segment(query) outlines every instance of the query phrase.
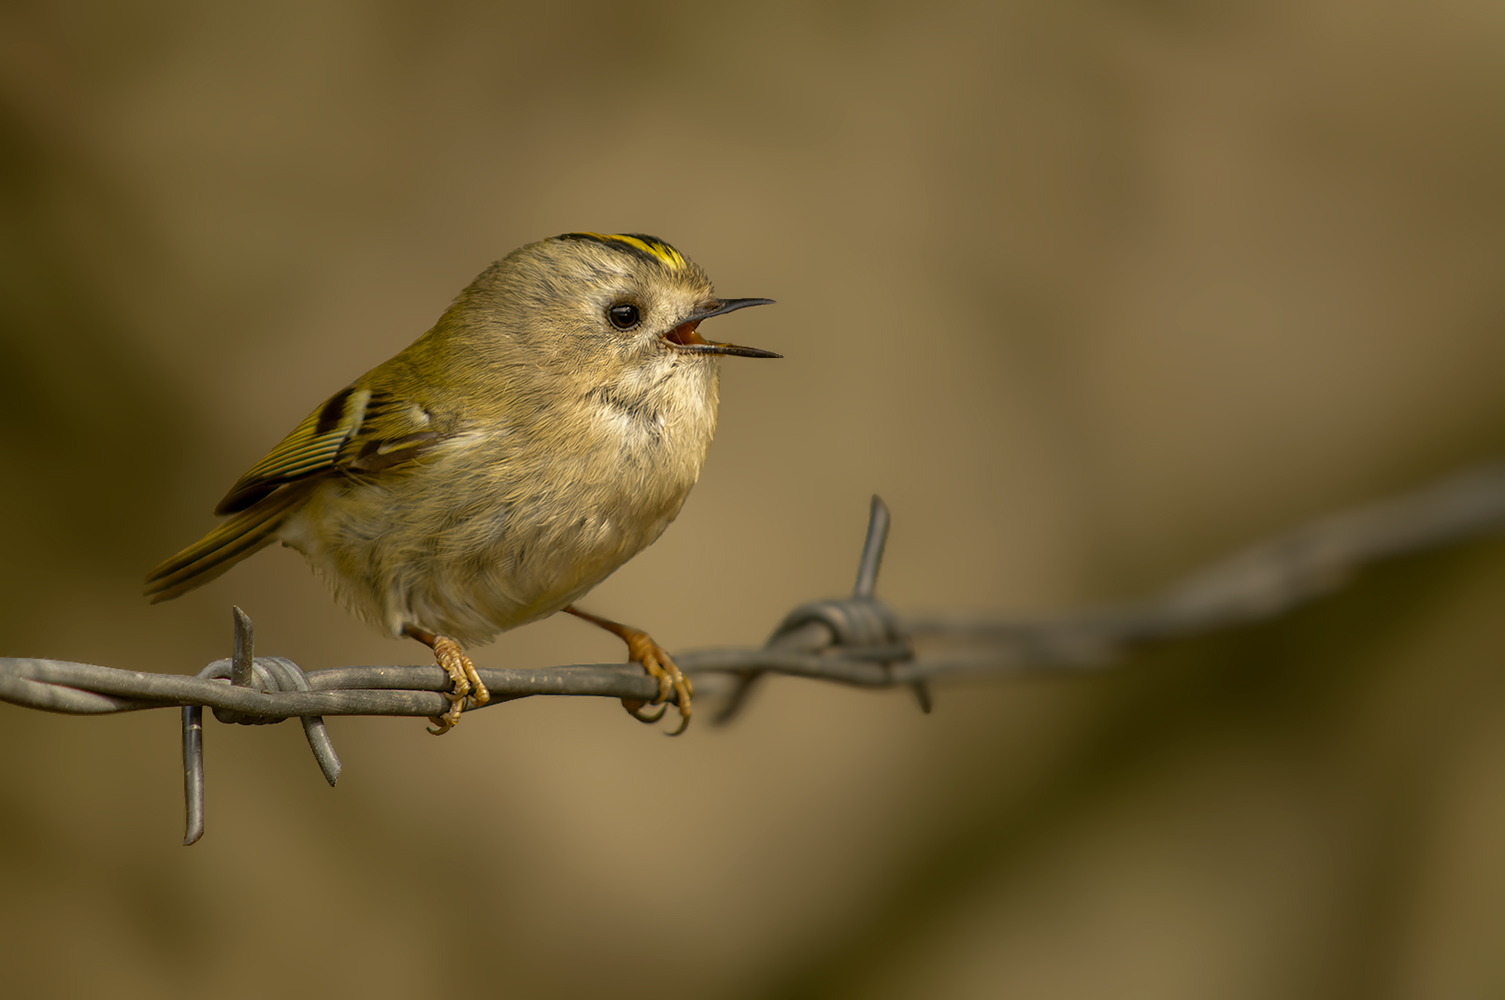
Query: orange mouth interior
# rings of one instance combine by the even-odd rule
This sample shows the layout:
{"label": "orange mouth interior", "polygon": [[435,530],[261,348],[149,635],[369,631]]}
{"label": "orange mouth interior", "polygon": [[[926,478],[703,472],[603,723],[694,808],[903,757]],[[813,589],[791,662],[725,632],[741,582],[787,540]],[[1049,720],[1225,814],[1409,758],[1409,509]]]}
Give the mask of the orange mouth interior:
{"label": "orange mouth interior", "polygon": [[695,331],[701,320],[693,320],[677,327],[665,335],[665,339],[677,344],[688,346],[693,345],[704,345],[708,343]]}

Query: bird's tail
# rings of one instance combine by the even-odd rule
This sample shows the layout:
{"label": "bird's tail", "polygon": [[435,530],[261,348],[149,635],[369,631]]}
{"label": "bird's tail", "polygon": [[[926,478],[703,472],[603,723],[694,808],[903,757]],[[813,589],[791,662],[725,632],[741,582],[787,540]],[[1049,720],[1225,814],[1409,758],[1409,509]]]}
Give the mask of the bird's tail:
{"label": "bird's tail", "polygon": [[197,542],[168,559],[151,571],[146,580],[145,594],[153,604],[175,598],[216,578],[234,565],[275,541],[275,532],[290,511],[306,498],[307,491],[289,486],[279,490],[252,506],[230,517]]}

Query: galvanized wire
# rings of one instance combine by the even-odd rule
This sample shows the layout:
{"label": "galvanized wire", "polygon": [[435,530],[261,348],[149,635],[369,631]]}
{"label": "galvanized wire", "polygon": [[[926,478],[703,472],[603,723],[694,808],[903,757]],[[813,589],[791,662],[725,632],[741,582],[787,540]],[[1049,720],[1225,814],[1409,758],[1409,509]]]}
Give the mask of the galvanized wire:
{"label": "galvanized wire", "polygon": [[[759,679],[774,673],[875,688],[910,686],[924,711],[930,711],[929,683],[946,677],[1103,668],[1119,661],[1132,645],[1237,627],[1284,614],[1338,588],[1359,570],[1382,560],[1452,544],[1505,526],[1505,463],[1496,463],[1400,497],[1325,518],[1225,559],[1146,600],[1038,619],[1012,619],[994,614],[897,617],[873,595],[889,524],[889,511],[876,495],[852,596],[802,605],[790,613],[763,647],[692,651],[673,655],[681,670],[693,677],[698,696],[719,700],[721,723],[740,711]],[[188,828],[185,844],[196,841],[203,831],[202,710],[208,706],[223,723],[259,724],[299,717],[325,778],[333,785],[340,767],[322,720],[335,715],[435,716],[448,708],[449,677],[437,666],[353,666],[305,672],[283,657],[254,657],[251,621],[237,607],[234,611],[234,656],[212,663],[195,677],[140,672],[48,659],[0,658],[0,700],[49,712],[100,714],[182,706]],[[630,663],[561,666],[532,670],[478,667],[495,704],[536,695],[594,696],[649,701],[658,695],[658,683]]]}

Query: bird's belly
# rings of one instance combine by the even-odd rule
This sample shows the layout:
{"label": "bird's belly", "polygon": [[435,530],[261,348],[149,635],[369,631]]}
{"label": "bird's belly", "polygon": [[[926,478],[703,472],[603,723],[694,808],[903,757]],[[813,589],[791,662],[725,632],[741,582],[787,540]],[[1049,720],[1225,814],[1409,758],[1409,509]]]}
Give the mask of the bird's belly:
{"label": "bird's belly", "polygon": [[409,621],[472,644],[488,642],[498,633],[551,615],[580,598],[661,533],[667,522],[657,525],[646,538],[643,532],[628,532],[602,518],[577,518],[566,531],[536,530],[507,530],[493,543],[469,551],[440,553],[425,564],[409,568],[406,585],[397,589],[388,609],[388,621]]}
{"label": "bird's belly", "polygon": [[[638,504],[626,518],[607,513],[624,508],[619,503],[602,503],[600,496],[552,497],[547,504],[482,488],[471,498],[456,498],[456,483],[404,485],[403,480],[363,484],[331,480],[281,529],[280,539],[303,554],[344,605],[362,619],[396,637],[409,624],[474,645],[491,641],[497,634],[552,614],[578,599],[636,553],[658,537],[677,512],[688,486],[669,502],[645,511]],[[432,498],[443,496],[442,513]]]}

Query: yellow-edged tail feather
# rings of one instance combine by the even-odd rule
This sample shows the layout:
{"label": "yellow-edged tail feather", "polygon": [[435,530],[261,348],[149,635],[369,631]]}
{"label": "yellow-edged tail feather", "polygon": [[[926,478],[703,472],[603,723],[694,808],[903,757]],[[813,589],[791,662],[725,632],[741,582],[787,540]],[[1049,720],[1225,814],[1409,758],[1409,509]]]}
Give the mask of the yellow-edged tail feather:
{"label": "yellow-edged tail feather", "polygon": [[290,511],[306,497],[309,484],[293,484],[284,487],[229,518],[197,542],[166,560],[147,576],[145,594],[153,604],[175,598],[216,578],[234,565],[275,541],[275,532]]}

